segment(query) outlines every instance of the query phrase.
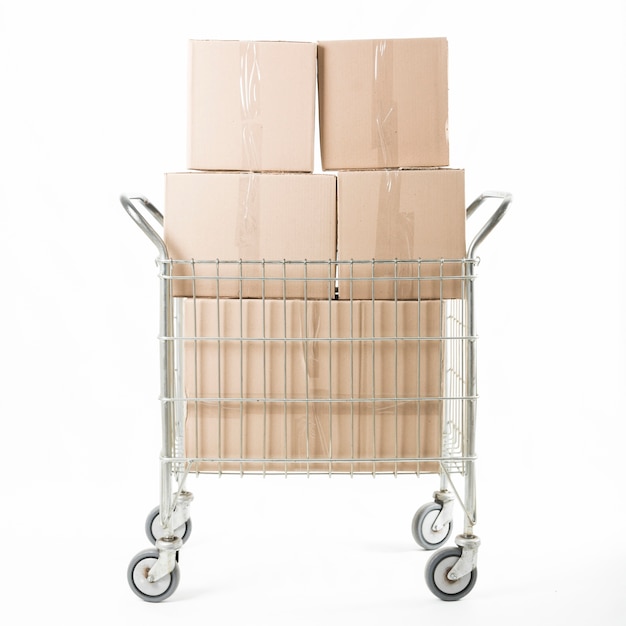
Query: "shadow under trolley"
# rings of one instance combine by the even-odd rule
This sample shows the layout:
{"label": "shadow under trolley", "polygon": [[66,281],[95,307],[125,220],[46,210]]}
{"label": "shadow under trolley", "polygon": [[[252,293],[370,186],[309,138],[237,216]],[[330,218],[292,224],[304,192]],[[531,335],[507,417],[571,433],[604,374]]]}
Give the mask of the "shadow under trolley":
{"label": "shadow under trolley", "polygon": [[[476,346],[474,292],[476,250],[504,215],[513,198],[506,192],[484,192],[465,210],[468,218],[487,200],[498,200],[497,208],[471,241],[464,259],[449,259],[317,261],[172,259],[159,232],[164,216],[143,196],[120,196],[124,209],[158,249],[160,375],[162,435],[160,503],[147,517],[145,531],[154,548],[137,553],[128,566],[128,585],[144,601],[159,602],[171,596],[179,584],[178,553],[191,534],[190,504],[194,496],[184,487],[189,473],[286,475],[297,474],[439,474],[439,488],[412,518],[412,535],[419,546],[436,551],[425,566],[427,587],[442,600],[457,600],[470,593],[477,579],[477,554],[480,541],[473,533],[476,520]],[[454,500],[461,502],[465,526],[454,547],[442,548],[452,533]]]}

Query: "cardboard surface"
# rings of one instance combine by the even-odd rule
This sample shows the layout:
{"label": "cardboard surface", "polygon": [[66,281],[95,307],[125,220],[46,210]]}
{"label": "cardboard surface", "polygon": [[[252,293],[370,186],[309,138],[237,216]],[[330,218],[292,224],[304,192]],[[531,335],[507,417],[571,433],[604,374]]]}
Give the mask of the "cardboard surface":
{"label": "cardboard surface", "polygon": [[[183,352],[184,390],[187,399],[186,457],[242,459],[238,462],[203,462],[200,470],[306,471],[307,463],[284,463],[284,459],[311,459],[311,471],[438,471],[438,463],[401,462],[402,458],[438,456],[440,451],[444,346],[442,340],[441,302],[376,302],[236,300],[185,299],[184,304]],[[400,462],[362,462],[362,458],[395,458]]]}
{"label": "cardboard surface", "polygon": [[308,42],[193,41],[189,42],[188,169],[213,170],[279,171],[313,172],[314,160],[316,62],[316,44]]}
{"label": "cardboard surface", "polygon": [[[342,261],[375,259],[380,260],[463,259],[466,253],[465,224],[464,170],[439,168],[435,169],[352,171],[338,173],[337,211],[338,217],[338,259]],[[459,263],[381,264],[373,267],[371,263],[351,265],[339,264],[339,299],[362,299],[374,296],[378,299],[419,299],[458,298],[462,296],[463,281],[448,278],[462,275],[463,267]],[[403,280],[419,276],[424,280]],[[396,274],[401,280],[393,280]]]}
{"label": "cardboard surface", "polygon": [[366,169],[432,166],[445,166],[449,164],[448,127],[448,47],[446,38],[327,41],[318,43],[318,68],[321,158],[323,170]]}
{"label": "cardboard surface", "polygon": [[[334,265],[330,263],[303,265],[302,261],[334,261],[336,257],[336,177],[328,174],[297,174],[185,172],[166,174],[164,238],[171,259],[205,261],[212,263],[175,263],[172,268],[174,277],[183,277],[173,281],[174,296],[240,297],[295,298],[306,298],[329,298],[329,289],[334,293]],[[227,263],[240,260],[301,261],[293,264],[249,264]],[[308,280],[306,284],[300,278],[306,275]]]}

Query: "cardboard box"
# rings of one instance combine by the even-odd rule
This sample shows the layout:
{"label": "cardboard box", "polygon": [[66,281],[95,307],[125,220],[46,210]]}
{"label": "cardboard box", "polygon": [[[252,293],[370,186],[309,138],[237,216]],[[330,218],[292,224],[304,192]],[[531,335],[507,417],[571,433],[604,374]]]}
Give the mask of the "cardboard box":
{"label": "cardboard box", "polygon": [[[166,174],[164,238],[171,259],[209,261],[204,263],[174,263],[172,268],[175,278],[173,288],[175,296],[241,297],[294,298],[328,298],[335,288],[335,266],[330,262],[336,259],[336,176],[327,174],[297,174],[185,172]],[[285,264],[269,263],[285,259],[302,262]],[[232,263],[239,260],[257,262],[253,264]],[[304,266],[303,260],[319,262]],[[259,261],[264,260],[269,261],[264,267]],[[304,276],[313,280],[301,281]]]}
{"label": "cardboard box", "polygon": [[[441,302],[367,302],[185,299],[184,304],[183,379],[186,399],[186,457],[231,460],[201,463],[200,471],[324,471],[343,472],[438,471],[438,463],[401,460],[440,455],[443,370],[442,313]],[[399,462],[361,461],[374,458],[394,458]]]}
{"label": "cardboard box", "polygon": [[[450,277],[462,276],[463,266],[458,263],[440,263],[440,259],[463,259],[466,253],[465,228],[464,170],[439,168],[435,169],[352,171],[338,173],[337,211],[338,217],[338,260],[435,260],[435,263],[384,264],[360,263],[339,265],[339,299],[365,299],[374,297],[378,299],[416,299],[461,298],[464,281]],[[421,280],[411,280],[419,276]]]}
{"label": "cardboard box", "polygon": [[324,170],[365,169],[434,166],[449,165],[448,126],[448,47],[446,38],[417,39],[327,41],[318,43],[318,65],[321,161]]}
{"label": "cardboard box", "polygon": [[316,44],[309,42],[281,42],[213,41],[191,40],[189,50],[188,144],[188,165],[189,169],[212,170],[278,171],[312,172],[314,160],[316,62]]}

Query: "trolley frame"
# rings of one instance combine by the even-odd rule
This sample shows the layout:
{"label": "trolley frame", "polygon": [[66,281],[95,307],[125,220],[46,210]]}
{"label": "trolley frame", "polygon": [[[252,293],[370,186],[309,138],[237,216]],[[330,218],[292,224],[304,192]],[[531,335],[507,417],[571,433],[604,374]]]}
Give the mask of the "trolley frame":
{"label": "trolley frame", "polygon": [[[181,441],[181,417],[176,412],[181,399],[178,365],[181,357],[176,354],[177,318],[173,281],[178,280],[173,271],[175,260],[170,259],[165,242],[154,226],[163,227],[163,215],[148,199],[140,195],[121,195],[120,202],[131,218],[157,248],[158,256],[156,261],[160,278],[159,318],[161,417],[162,438],[160,484],[160,501],[157,517],[150,516],[145,528],[158,550],[153,553],[140,553],[129,567],[129,581],[134,591],[146,601],[159,601],[169,596],[178,583],[177,555],[183,544],[182,529],[190,530],[190,504],[194,496],[184,488],[188,473],[201,459],[185,457]],[[487,190],[465,209],[468,219],[489,199],[499,200],[498,206],[470,242],[465,259],[416,260],[412,263],[457,263],[462,267],[463,294],[465,325],[462,339],[464,380],[462,394],[463,412],[461,455],[446,455],[443,448],[439,457],[357,459],[359,461],[388,462],[412,460],[438,462],[440,467],[440,489],[433,494],[437,510],[431,512],[432,505],[425,505],[416,515],[414,522],[435,535],[452,527],[452,503],[456,498],[462,505],[465,520],[463,533],[455,538],[460,553],[441,559],[427,569],[427,582],[434,593],[444,600],[461,598],[473,585],[466,582],[458,594],[454,586],[475,576],[479,539],[474,534],[476,519],[476,482],[477,348],[474,277],[478,260],[476,250],[504,216],[512,200],[511,193]],[[460,464],[464,481],[463,498],[454,484],[450,462]],[[353,263],[372,263],[372,280],[376,263],[395,264],[396,279],[398,259],[384,261],[349,261],[351,276]],[[439,545],[420,540],[422,530],[413,528],[417,542],[428,549]],[[311,459],[284,458],[287,468],[287,462],[307,462]],[[339,265],[343,261],[329,260],[329,271]],[[443,582],[435,582],[443,577],[438,569],[446,565]],[[169,587],[163,592],[164,580],[169,580]],[[268,459],[245,459],[262,463]],[[243,262],[238,261],[240,277]],[[332,457],[332,464],[343,461]],[[266,261],[259,261],[265,271]],[[219,283],[219,267],[216,278]]]}

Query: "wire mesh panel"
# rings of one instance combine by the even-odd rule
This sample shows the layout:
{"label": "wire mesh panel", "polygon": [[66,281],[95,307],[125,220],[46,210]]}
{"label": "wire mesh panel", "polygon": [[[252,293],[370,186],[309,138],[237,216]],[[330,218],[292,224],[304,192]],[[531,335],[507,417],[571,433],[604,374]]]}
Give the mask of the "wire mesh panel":
{"label": "wire mesh panel", "polygon": [[174,386],[163,402],[171,404],[175,430],[175,459],[192,471],[216,473],[438,473],[442,461],[447,472],[462,472],[465,404],[467,400],[465,367],[468,337],[466,320],[468,271],[466,259],[433,261],[301,262],[169,261],[161,279],[176,284],[172,289],[173,332],[161,340],[172,344]]}

